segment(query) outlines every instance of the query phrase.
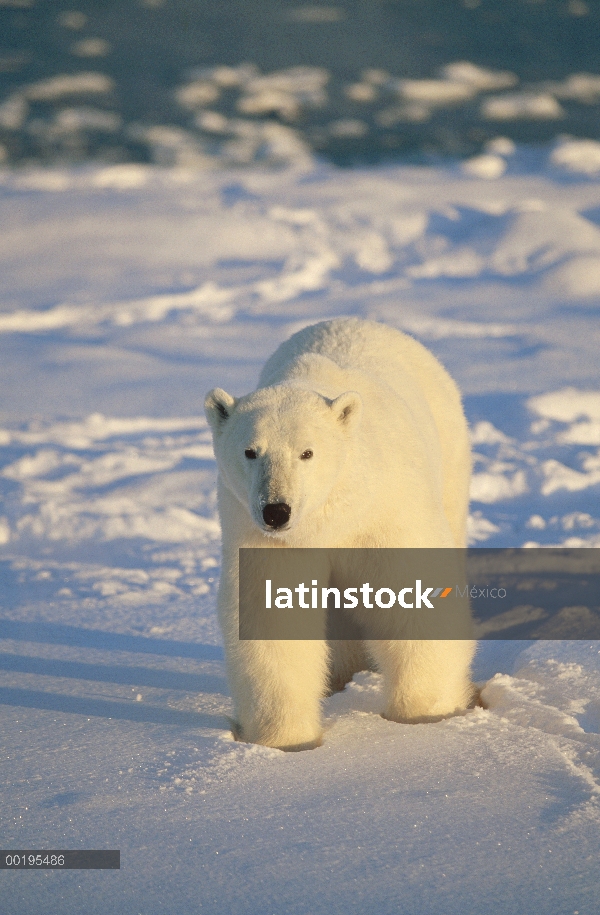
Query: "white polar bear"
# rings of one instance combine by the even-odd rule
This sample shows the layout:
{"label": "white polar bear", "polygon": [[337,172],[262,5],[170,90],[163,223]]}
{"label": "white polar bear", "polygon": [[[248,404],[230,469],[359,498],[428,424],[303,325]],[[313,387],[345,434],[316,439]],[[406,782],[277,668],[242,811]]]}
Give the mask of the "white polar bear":
{"label": "white polar bear", "polygon": [[212,431],[219,474],[218,495],[223,540],[222,567],[218,603],[236,719],[233,731],[240,740],[286,749],[317,747],[322,741],[321,701],[331,688],[342,688],[355,672],[372,666],[384,676],[384,716],[395,721],[431,721],[465,708],[474,696],[469,674],[475,643],[471,640],[375,640],[366,642],[239,640],[238,551],[242,547],[465,547],[471,461],[467,425],[456,385],[434,356],[414,339],[388,326],[354,318],[331,320],[304,329],[282,344],[266,363],[256,391],[237,400],[217,387],[206,396],[205,409]]}

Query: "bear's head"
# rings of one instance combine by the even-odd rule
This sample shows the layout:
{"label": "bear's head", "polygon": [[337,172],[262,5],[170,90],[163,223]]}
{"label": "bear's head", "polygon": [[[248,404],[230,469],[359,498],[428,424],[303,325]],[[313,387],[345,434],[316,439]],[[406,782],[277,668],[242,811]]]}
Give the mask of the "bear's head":
{"label": "bear's head", "polygon": [[361,415],[362,401],[358,393],[347,392],[331,400],[313,391],[294,385],[284,384],[260,389],[238,400],[217,387],[206,396],[205,411],[213,432],[214,448],[221,477],[224,483],[246,508],[256,526],[265,533],[280,537],[296,528],[328,501],[352,447],[355,429]]}

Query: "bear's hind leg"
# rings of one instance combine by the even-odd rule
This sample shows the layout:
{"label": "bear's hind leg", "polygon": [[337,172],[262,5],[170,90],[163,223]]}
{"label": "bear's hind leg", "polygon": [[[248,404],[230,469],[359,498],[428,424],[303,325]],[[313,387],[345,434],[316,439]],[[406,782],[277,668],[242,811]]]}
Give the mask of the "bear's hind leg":
{"label": "bear's hind leg", "polygon": [[351,681],[355,673],[365,670],[375,670],[374,665],[365,648],[364,643],[358,640],[336,640],[328,641],[329,651],[329,670],[327,695],[342,691],[347,683]]}
{"label": "bear's hind leg", "polygon": [[470,640],[400,640],[396,641],[368,641],[368,647],[384,680],[384,717],[394,721],[413,723],[438,720],[457,713],[469,707],[473,700],[474,688],[470,678],[470,666],[476,644]]}

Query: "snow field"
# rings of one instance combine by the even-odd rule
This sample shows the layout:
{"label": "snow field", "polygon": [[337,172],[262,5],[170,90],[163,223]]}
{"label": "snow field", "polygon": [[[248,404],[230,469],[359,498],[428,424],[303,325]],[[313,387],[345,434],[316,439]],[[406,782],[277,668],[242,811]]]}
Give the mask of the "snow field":
{"label": "snow field", "polygon": [[403,726],[379,718],[380,677],[366,673],[325,703],[326,740],[318,751],[292,754],[232,742],[226,716],[231,713],[214,607],[220,560],[213,457],[201,406],[206,389],[218,384],[238,395],[254,386],[261,364],[280,341],[308,322],[346,313],[384,320],[416,335],[441,358],[464,391],[475,456],[470,531],[475,545],[519,546],[528,543],[600,546],[600,413],[597,300],[600,289],[600,189],[590,177],[596,149],[569,140],[539,155],[498,142],[489,152],[504,168],[397,168],[344,172],[309,163],[281,172],[167,169],[131,166],[3,174],[0,183],[3,288],[0,310],[2,401],[0,412],[0,564],[3,586],[0,675],[4,847],[121,847],[120,873],[7,874],[2,906],[7,915],[27,912],[257,913],[404,912],[440,915],[595,913],[600,812],[600,644],[591,642],[481,643],[475,670],[487,706],[435,725]]}

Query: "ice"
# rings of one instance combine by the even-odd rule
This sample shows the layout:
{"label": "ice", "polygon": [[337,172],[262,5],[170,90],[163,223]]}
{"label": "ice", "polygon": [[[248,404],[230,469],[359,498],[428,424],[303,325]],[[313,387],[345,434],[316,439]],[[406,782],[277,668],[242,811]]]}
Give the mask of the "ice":
{"label": "ice", "polygon": [[262,114],[276,112],[286,119],[292,120],[296,118],[305,106],[316,107],[324,105],[326,101],[325,87],[329,79],[329,73],[323,68],[303,66],[298,66],[264,75],[256,75],[243,84],[245,93],[238,102],[238,109],[245,114]]}
{"label": "ice", "polygon": [[217,100],[219,96],[219,89],[215,84],[207,80],[195,80],[177,89],[176,98],[180,105],[193,110],[197,108],[201,108]]}
{"label": "ice", "polygon": [[572,173],[593,176],[600,172],[600,143],[593,140],[584,140],[566,139],[558,143],[551,156],[552,164]]}
{"label": "ice", "polygon": [[71,47],[71,53],[76,56],[85,58],[100,57],[107,56],[111,50],[111,46],[109,42],[101,38],[87,38],[76,42]]}
{"label": "ice", "polygon": [[8,130],[16,130],[20,128],[26,120],[28,112],[28,106],[26,100],[22,95],[15,93],[4,100],[0,106],[0,126]]}
{"label": "ice", "polygon": [[[56,18],[77,40],[66,45],[52,75],[32,82],[26,75],[7,82],[7,92],[0,100],[0,126],[5,160],[12,164],[34,160],[56,163],[85,161],[89,158],[110,162],[147,161],[167,167],[212,168],[225,165],[304,164],[316,152],[340,163],[367,161],[373,156],[388,159],[391,150],[414,151],[421,159],[432,151],[467,157],[466,172],[493,180],[504,172],[506,151],[488,146],[493,123],[500,123],[513,139],[557,141],[556,167],[592,175],[597,172],[593,151],[568,144],[594,144],[595,140],[564,139],[563,134],[587,132],[595,137],[594,112],[600,101],[600,76],[592,72],[568,72],[562,80],[520,78],[512,70],[486,68],[467,58],[415,68],[409,56],[395,70],[376,67],[359,68],[353,60],[342,71],[308,62],[277,66],[282,57],[267,57],[268,65],[251,60],[233,65],[222,58],[209,66],[179,67],[179,55],[170,46],[164,54],[175,54],[174,82],[159,88],[150,80],[141,94],[132,73],[143,71],[147,54],[154,54],[153,27],[136,33],[131,50],[138,63],[124,69],[117,61],[124,48],[118,33],[108,39],[87,34],[86,16],[75,9]],[[321,31],[342,33],[345,11],[329,5],[290,8],[287,32]],[[112,106],[113,128],[81,119],[76,133],[57,129],[61,104],[79,100]],[[26,59],[17,52],[5,58],[4,70],[21,70]],[[136,114],[123,102],[130,90],[143,111]],[[108,72],[86,70],[94,61]],[[280,16],[275,31],[288,16]]]}
{"label": "ice", "polygon": [[290,20],[302,23],[312,23],[316,24],[327,23],[334,23],[342,21],[345,17],[345,11],[340,7],[320,5],[303,5],[290,10],[289,15]]}
{"label": "ice", "polygon": [[419,102],[429,106],[446,105],[465,101],[473,97],[477,91],[477,87],[468,82],[444,80],[400,80],[397,85],[397,92],[406,100],[412,102]]}
{"label": "ice", "polygon": [[75,74],[67,74],[49,78],[26,86],[23,94],[32,101],[50,101],[73,95],[86,94],[104,94],[110,92],[114,87],[114,81],[104,74],[97,72],[82,72]]}
{"label": "ice", "polygon": [[354,138],[365,136],[368,132],[368,125],[363,121],[356,119],[340,119],[329,124],[329,130],[332,135],[341,138],[355,137]]}
{"label": "ice", "polygon": [[495,71],[480,67],[468,61],[459,61],[446,65],[442,70],[442,75],[451,82],[461,82],[472,86],[480,91],[495,90],[512,87],[518,82],[518,77],[513,73],[506,71]]}
{"label": "ice", "polygon": [[[474,98],[478,93],[510,87],[518,83],[518,79],[513,73],[488,70],[467,61],[459,61],[444,66],[441,71],[442,79],[407,79],[390,81],[390,84],[405,101],[423,107],[424,112],[435,108],[455,105],[467,102]],[[415,116],[418,108],[413,108],[413,117],[407,119],[420,120]],[[412,109],[406,108],[406,115]]]}
{"label": "ice", "polygon": [[71,11],[61,13],[58,22],[64,27],[77,31],[81,29],[86,25],[87,19],[86,15],[80,11],[73,10]]}
{"label": "ice", "polygon": [[558,98],[575,99],[583,103],[594,104],[600,97],[600,77],[595,74],[589,74],[582,73],[578,74],[571,74],[561,83],[554,84],[553,88],[553,92]]}
{"label": "ice", "polygon": [[375,86],[366,81],[362,82],[354,83],[345,87],[345,93],[352,101],[367,103],[374,101],[377,97],[377,91]]}
{"label": "ice", "polygon": [[485,154],[470,159],[465,162],[463,168],[467,174],[482,178],[495,179],[501,177],[504,173],[506,169],[506,164],[504,160],[501,156],[489,154]]}
{"label": "ice", "polygon": [[512,156],[516,151],[516,144],[509,138],[501,136],[493,138],[486,143],[485,148],[486,152],[492,155],[507,157]]}
{"label": "ice", "polygon": [[489,97],[482,104],[481,111],[484,118],[491,120],[510,120],[522,118],[547,120],[554,120],[562,118],[565,113],[556,98],[548,92],[539,92],[529,91]]}
{"label": "ice", "polygon": [[89,130],[98,130],[110,132],[118,131],[122,123],[120,116],[115,113],[89,107],[63,108],[56,116],[56,126],[58,130],[70,131]]}

